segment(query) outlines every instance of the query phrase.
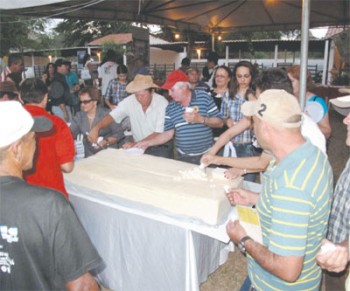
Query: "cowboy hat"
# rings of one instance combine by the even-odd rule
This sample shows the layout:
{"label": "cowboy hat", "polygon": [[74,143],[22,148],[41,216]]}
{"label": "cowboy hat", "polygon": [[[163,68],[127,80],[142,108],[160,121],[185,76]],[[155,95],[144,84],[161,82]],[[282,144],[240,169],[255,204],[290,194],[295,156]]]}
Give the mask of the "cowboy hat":
{"label": "cowboy hat", "polygon": [[152,77],[149,75],[143,75],[139,74],[135,76],[134,80],[127,85],[126,90],[126,91],[130,93],[134,93],[140,91],[151,88],[159,88],[153,81]]}

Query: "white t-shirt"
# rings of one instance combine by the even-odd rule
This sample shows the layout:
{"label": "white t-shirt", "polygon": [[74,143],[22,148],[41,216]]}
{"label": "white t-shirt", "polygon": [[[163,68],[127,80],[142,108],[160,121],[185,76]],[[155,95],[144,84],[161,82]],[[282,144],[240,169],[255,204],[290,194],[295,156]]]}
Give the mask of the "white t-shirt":
{"label": "white t-shirt", "polygon": [[126,117],[130,117],[131,130],[135,143],[143,139],[153,133],[156,132],[160,133],[164,131],[165,112],[168,102],[164,97],[156,93],[153,93],[152,101],[150,105],[144,113],[141,104],[137,100],[135,94],[133,94],[124,99],[119,103],[117,107],[110,112],[111,117],[115,120],[115,122],[119,123]]}
{"label": "white t-shirt", "polygon": [[105,96],[108,85],[110,81],[116,78],[117,78],[117,69],[118,65],[114,62],[108,61],[102,65],[98,67],[98,78],[102,79],[101,90],[102,96]]}

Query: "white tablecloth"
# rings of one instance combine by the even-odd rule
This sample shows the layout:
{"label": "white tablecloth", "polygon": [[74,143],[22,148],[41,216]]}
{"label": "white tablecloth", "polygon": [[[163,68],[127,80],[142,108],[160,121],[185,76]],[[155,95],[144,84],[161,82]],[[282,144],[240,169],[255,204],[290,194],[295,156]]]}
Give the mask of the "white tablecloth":
{"label": "white tablecloth", "polygon": [[[200,221],[191,219],[187,217],[175,216],[146,205],[107,195],[81,187],[76,186],[66,181],[66,185],[71,201],[80,220],[105,263],[105,268],[97,276],[104,286],[116,290],[130,291],[135,290],[165,291],[192,290],[199,290],[199,284],[207,279],[208,275],[216,270],[218,266],[226,261],[228,253],[232,248],[229,244],[229,240],[225,230],[226,221],[217,226],[209,226]],[[259,191],[259,185],[251,183],[245,183],[245,186]],[[228,219],[235,215],[235,211],[233,207]]]}

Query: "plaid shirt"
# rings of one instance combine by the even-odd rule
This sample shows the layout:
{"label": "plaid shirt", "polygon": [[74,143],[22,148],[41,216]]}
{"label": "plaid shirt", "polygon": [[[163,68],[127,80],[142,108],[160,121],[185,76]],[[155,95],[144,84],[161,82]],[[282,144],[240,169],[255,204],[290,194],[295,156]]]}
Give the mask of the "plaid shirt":
{"label": "plaid shirt", "polygon": [[333,197],[333,203],[328,226],[328,239],[335,243],[339,243],[349,239],[350,229],[350,157],[336,185],[335,191]]}
{"label": "plaid shirt", "polygon": [[[234,99],[229,98],[228,94],[224,94],[221,106],[221,112],[225,119],[226,118],[230,118],[236,123],[238,123],[244,116],[242,112],[241,111],[241,105],[247,100],[243,97],[241,97],[237,94],[236,94]],[[249,129],[236,136],[231,140],[234,143],[251,143],[252,141],[252,131]]]}
{"label": "plaid shirt", "polygon": [[127,84],[123,84],[118,81],[118,79],[114,79],[109,82],[104,98],[109,100],[112,104],[116,105],[126,97],[128,96],[126,89]]}

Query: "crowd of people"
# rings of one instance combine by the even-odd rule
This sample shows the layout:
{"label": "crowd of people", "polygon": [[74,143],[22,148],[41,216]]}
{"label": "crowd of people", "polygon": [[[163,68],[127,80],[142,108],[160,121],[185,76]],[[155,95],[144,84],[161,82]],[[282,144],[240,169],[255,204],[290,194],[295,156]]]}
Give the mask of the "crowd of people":
{"label": "crowd of people", "polygon": [[[130,72],[127,66],[119,62],[115,52],[109,50],[98,69],[98,75],[93,71],[91,55],[84,56],[84,66],[79,76],[71,70],[71,63],[63,58],[48,64],[41,78],[25,79],[22,75],[24,66],[23,57],[11,54],[7,67],[0,77],[0,110],[0,247],[7,264],[1,264],[1,286],[5,289],[72,289],[82,287],[97,291],[98,285],[93,275],[102,265],[101,259],[78,220],[69,202],[69,196],[64,185],[63,173],[73,172],[78,143],[83,145],[83,157],[87,158],[106,148],[140,148],[148,154],[204,166],[225,165],[227,180],[242,176],[248,181],[257,182],[260,172],[261,194],[242,189],[230,189],[226,195],[232,205],[247,205],[256,207],[261,222],[263,245],[249,237],[238,221],[227,223],[227,235],[247,254],[248,274],[241,290],[319,290],[323,269],[333,272],[344,272],[349,260],[350,210],[349,161],[333,192],[332,168],[328,161],[326,143],[331,134],[327,105],[322,98],[312,93],[313,83],[308,78],[307,102],[319,102],[324,110],[323,118],[315,121],[299,103],[299,65],[286,70],[274,68],[259,72],[249,61],[241,61],[232,69],[218,64],[219,56],[213,51],[208,56],[206,69],[202,73],[191,65],[190,58],[184,58],[179,69],[170,73],[161,87],[155,84],[144,64],[135,65]],[[223,149],[229,142],[235,150],[235,156],[223,156]],[[343,121],[348,127],[347,143],[350,147],[350,113]]]}

